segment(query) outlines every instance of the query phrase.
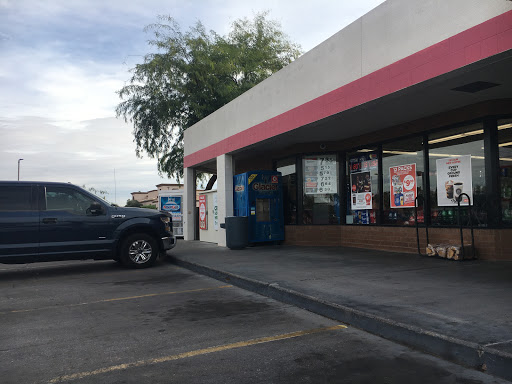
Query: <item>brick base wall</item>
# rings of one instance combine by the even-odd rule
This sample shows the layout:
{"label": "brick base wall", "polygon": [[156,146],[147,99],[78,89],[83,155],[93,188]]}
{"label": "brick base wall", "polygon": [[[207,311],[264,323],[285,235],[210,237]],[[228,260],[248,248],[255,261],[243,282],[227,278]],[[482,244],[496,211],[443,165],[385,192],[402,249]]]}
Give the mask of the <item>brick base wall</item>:
{"label": "brick base wall", "polygon": [[[343,226],[316,226],[285,226],[285,244],[308,246],[342,246],[410,253],[417,253],[416,227],[390,227],[349,225]],[[474,233],[476,250],[479,258],[486,260],[512,260],[512,229],[475,229]],[[429,237],[430,243],[437,244],[443,243],[456,245],[460,244],[460,231],[455,228],[429,228]],[[425,253],[426,240],[425,229],[420,228],[420,245],[422,253]],[[471,243],[470,230],[464,230],[464,237],[465,243]]]}

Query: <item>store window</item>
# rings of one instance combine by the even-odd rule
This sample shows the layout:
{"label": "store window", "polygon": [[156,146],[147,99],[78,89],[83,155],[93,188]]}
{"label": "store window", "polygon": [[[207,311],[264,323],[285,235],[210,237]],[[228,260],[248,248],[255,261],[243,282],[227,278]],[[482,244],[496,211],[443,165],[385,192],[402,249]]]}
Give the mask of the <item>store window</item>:
{"label": "store window", "polygon": [[500,195],[502,216],[502,220],[505,225],[512,225],[512,119],[498,121],[499,164],[500,168]]}
{"label": "store window", "polygon": [[347,209],[346,224],[373,224],[377,223],[377,219],[380,195],[378,179],[378,155],[376,147],[358,150],[347,155]]}
{"label": "store window", "polygon": [[297,224],[297,185],[296,162],[296,158],[294,157],[289,158],[277,161],[276,170],[282,174],[282,179],[284,215],[284,220],[285,224]]}
{"label": "store window", "polygon": [[335,154],[323,154],[321,155],[312,155],[303,157],[303,179],[304,183],[303,188],[303,224],[340,224],[340,216],[338,186],[339,181],[338,176],[339,173],[338,168],[337,158]]}
{"label": "store window", "polygon": [[[472,221],[474,226],[487,226],[487,213],[485,190],[485,161],[484,152],[483,125],[479,123],[438,132],[429,136],[430,197],[431,201],[431,215],[432,225],[457,225],[457,201],[461,198],[461,206],[467,205],[470,199],[472,206]],[[468,209],[462,209],[462,219],[463,225],[467,225],[469,220],[467,215]]]}
{"label": "store window", "polygon": [[[402,140],[383,145],[382,157],[383,171],[383,215],[382,222],[386,224],[409,225],[415,225],[415,201],[417,196],[425,198],[423,185],[424,181],[423,137],[416,137],[410,139]],[[418,222],[424,222],[423,203],[418,203]]]}

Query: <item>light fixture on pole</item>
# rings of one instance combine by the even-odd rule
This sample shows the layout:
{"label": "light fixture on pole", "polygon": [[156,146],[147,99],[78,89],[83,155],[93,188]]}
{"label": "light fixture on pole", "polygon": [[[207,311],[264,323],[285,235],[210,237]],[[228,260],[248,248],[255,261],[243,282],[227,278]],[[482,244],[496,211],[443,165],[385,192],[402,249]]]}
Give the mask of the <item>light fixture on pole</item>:
{"label": "light fixture on pole", "polygon": [[20,161],[24,160],[21,158],[19,159],[18,160],[18,182],[20,178]]}

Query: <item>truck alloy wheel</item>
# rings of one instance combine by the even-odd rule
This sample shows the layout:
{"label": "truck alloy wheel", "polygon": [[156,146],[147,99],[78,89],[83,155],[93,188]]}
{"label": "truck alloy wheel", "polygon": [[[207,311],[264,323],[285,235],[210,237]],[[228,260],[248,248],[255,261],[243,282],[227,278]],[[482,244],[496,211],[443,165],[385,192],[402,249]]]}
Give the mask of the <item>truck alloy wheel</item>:
{"label": "truck alloy wheel", "polygon": [[151,266],[156,260],[158,256],[158,246],[155,240],[150,236],[146,234],[134,234],[129,236],[125,239],[121,248],[121,259],[125,265],[137,268],[142,268]]}

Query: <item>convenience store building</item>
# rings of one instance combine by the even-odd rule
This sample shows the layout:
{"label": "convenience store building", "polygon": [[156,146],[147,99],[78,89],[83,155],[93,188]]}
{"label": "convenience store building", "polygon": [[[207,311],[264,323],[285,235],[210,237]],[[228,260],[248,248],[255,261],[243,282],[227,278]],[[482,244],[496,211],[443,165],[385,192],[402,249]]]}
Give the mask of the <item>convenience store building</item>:
{"label": "convenience store building", "polygon": [[[504,0],[388,0],[250,90],[185,131],[185,194],[195,196],[195,172],[202,171],[217,174],[217,198],[219,221],[233,214],[233,175],[254,170],[276,170],[281,172],[284,192],[285,243],[308,246],[323,245],[360,247],[405,252],[416,252],[414,200],[420,198],[419,223],[428,226],[431,243],[459,243],[456,200],[461,193],[464,202],[471,200],[476,248],[481,259],[512,259],[512,2]],[[193,207],[185,207],[184,240],[194,240],[196,221]],[[219,229],[216,236],[218,245],[226,245],[225,230]],[[465,208],[461,219],[465,226],[470,222]],[[426,244],[423,229],[420,233],[422,247]]]}

